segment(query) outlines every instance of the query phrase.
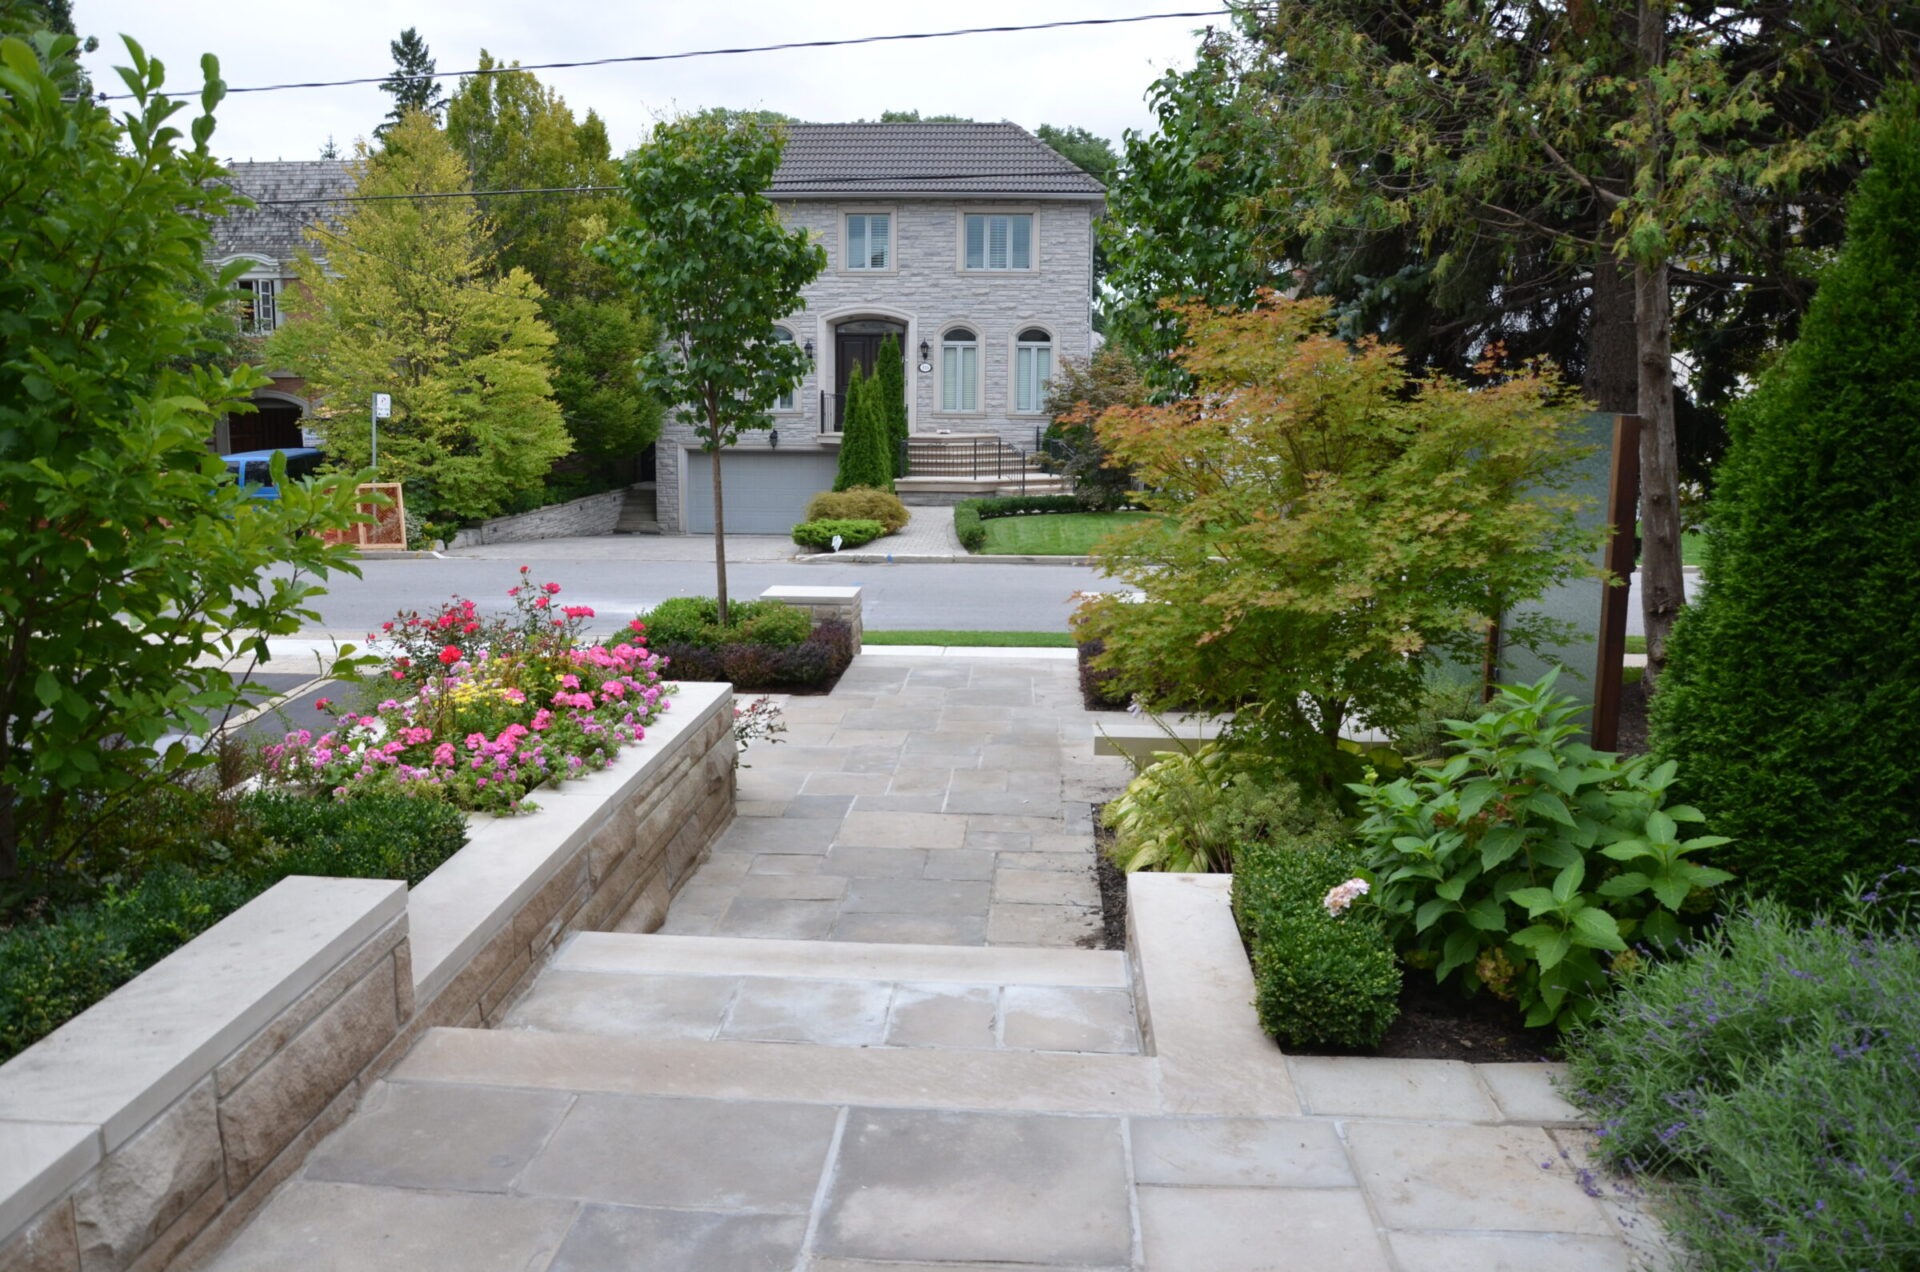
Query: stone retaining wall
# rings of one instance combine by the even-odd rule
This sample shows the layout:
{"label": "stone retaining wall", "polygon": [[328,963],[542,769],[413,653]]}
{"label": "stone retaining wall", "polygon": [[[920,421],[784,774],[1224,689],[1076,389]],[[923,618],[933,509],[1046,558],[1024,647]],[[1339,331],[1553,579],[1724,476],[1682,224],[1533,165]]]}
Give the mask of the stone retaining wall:
{"label": "stone retaining wall", "polygon": [[394,881],[287,878],[0,1069],[0,1272],[149,1272],[192,1265],[220,1245],[353,1109],[361,1093],[434,1025],[487,1023],[526,986],[560,939],[574,930],[651,931],[662,924],[669,900],[733,816],[732,694],[725,684],[685,684],[644,740],[603,773],[540,794],[541,812],[517,818],[472,817],[469,844],[413,891]]}
{"label": "stone retaining wall", "polygon": [[495,518],[457,532],[448,546],[458,548],[566,537],[611,535],[619,520],[627,493],[623,488],[506,517]]}

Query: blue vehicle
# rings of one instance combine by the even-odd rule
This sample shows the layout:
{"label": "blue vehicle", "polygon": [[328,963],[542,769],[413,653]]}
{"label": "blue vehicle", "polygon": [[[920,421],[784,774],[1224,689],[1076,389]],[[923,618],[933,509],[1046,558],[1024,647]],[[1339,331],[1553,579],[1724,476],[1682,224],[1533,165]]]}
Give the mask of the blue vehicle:
{"label": "blue vehicle", "polygon": [[313,448],[286,448],[238,452],[221,457],[231,476],[257,499],[278,500],[281,494],[271,475],[271,460],[275,454],[284,454],[286,458],[286,475],[289,480],[297,480],[316,472],[325,458],[321,451]]}

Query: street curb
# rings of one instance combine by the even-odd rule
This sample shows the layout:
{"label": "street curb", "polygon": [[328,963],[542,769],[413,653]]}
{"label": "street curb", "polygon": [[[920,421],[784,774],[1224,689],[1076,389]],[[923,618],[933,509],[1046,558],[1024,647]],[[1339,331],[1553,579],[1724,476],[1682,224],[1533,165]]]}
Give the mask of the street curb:
{"label": "street curb", "polygon": [[988,555],[958,554],[907,554],[897,553],[879,554],[856,551],[796,556],[792,561],[799,564],[954,564],[963,563],[1092,566],[1092,558],[1084,556]]}

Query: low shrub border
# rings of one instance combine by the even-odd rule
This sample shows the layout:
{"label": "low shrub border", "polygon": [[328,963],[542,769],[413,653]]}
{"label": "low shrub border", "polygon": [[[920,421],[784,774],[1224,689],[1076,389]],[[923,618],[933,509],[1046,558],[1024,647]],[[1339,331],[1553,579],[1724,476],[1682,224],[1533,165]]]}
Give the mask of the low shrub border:
{"label": "low shrub border", "polygon": [[797,545],[817,551],[836,551],[833,541],[837,535],[841,540],[839,548],[857,548],[882,537],[890,532],[880,521],[866,519],[832,519],[799,523],[792,529],[792,539]]}
{"label": "low shrub border", "polygon": [[655,652],[666,659],[672,679],[692,681],[730,681],[738,692],[781,690],[826,691],[850,663],[854,654],[852,630],[847,623],[828,619],[817,624],[802,643],[782,646],[748,642],[732,642],[716,645],[667,642],[655,645]]}
{"label": "low shrub border", "polygon": [[162,866],[92,902],[63,908],[47,920],[24,922],[0,934],[0,1062],[18,1053],[282,879],[293,875],[404,880],[414,886],[467,842],[466,819],[447,803],[380,794],[342,802],[265,790],[238,799],[238,814],[276,845],[248,867],[199,873],[178,865]]}

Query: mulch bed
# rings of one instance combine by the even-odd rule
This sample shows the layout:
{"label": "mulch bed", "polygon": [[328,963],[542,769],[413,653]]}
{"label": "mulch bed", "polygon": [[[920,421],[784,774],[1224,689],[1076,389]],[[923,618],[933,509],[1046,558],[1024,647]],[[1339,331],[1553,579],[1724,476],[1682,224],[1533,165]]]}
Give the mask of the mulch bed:
{"label": "mulch bed", "polygon": [[[1468,1000],[1450,988],[1435,985],[1430,974],[1407,968],[1400,1000],[1401,1013],[1378,1048],[1368,1050],[1296,1049],[1293,1054],[1374,1056],[1384,1058],[1462,1060],[1476,1062],[1533,1061],[1555,1058],[1558,1038],[1553,1030],[1525,1029],[1517,1009],[1486,994]],[[1102,902],[1102,949],[1125,950],[1127,903],[1125,875],[1108,857],[1113,837],[1099,819],[1100,805],[1095,805],[1096,875]]]}

